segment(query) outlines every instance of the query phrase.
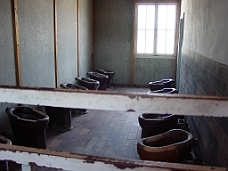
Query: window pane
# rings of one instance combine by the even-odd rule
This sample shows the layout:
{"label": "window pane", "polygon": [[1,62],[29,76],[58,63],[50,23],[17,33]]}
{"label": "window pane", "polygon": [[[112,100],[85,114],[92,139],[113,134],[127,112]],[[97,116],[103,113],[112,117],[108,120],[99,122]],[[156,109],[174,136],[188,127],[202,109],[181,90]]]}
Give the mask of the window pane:
{"label": "window pane", "polygon": [[[137,53],[143,53],[154,54],[154,47],[156,47],[156,52],[158,55],[169,54],[174,54],[175,44],[176,21],[176,14],[177,6],[174,4],[164,4],[159,3],[157,8],[155,4],[145,4],[138,5],[138,13],[137,46]],[[156,40],[155,38],[154,36],[156,36]]]}
{"label": "window pane", "polygon": [[137,41],[137,53],[145,53],[145,30],[138,30]]}
{"label": "window pane", "polygon": [[138,8],[138,29],[145,29],[146,23],[146,5],[139,5]]}
{"label": "window pane", "polygon": [[175,36],[175,31],[167,31],[166,36],[166,54],[174,54],[174,50]]}
{"label": "window pane", "polygon": [[158,5],[158,29],[166,29],[167,25],[166,27],[167,23],[167,7],[166,6],[168,5]]}
{"label": "window pane", "polygon": [[176,6],[174,5],[168,5],[167,8],[167,29],[175,29],[176,27]]}
{"label": "window pane", "polygon": [[174,54],[175,35],[176,23],[176,5],[158,5],[158,26],[157,45],[157,53],[160,54]]}
{"label": "window pane", "polygon": [[147,5],[147,11],[146,9],[147,13],[147,16],[146,21],[147,19],[146,24],[146,29],[154,29],[155,17],[155,5]]}
{"label": "window pane", "polygon": [[153,53],[154,51],[154,30],[147,30],[146,33],[146,53]]}
{"label": "window pane", "polygon": [[160,30],[156,33],[158,33],[157,38],[157,53],[160,54],[165,54],[165,52],[166,46],[165,48],[166,44],[166,31],[162,30]]}

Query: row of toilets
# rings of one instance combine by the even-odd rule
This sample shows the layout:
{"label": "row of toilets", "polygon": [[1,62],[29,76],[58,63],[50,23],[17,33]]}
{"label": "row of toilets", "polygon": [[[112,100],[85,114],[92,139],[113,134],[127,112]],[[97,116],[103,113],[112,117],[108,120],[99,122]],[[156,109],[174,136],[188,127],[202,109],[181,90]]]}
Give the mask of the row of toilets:
{"label": "row of toilets", "polygon": [[[72,129],[71,118],[71,114],[78,114],[79,111],[81,115],[86,113],[86,109],[76,109],[56,107],[46,106],[44,107],[44,111],[35,109],[35,108],[23,106],[19,106],[11,108],[6,108],[6,112],[8,116],[12,130],[13,134],[13,144],[16,145],[31,147],[36,148],[46,149],[46,130],[49,126],[51,130],[52,129],[59,131],[68,131]],[[87,74],[88,77],[76,77],[76,84],[65,83],[60,85],[61,88],[69,89],[92,90],[106,90],[106,87],[111,87],[113,84],[113,80],[114,72],[103,69],[97,69],[96,72],[90,71]],[[7,138],[3,137],[0,137],[1,143],[12,141],[6,141]],[[3,170],[0,165],[0,170]]]}
{"label": "row of toilets", "polygon": [[[111,87],[113,86],[113,82],[114,72],[101,68],[97,69],[95,70],[97,71],[91,71],[87,72],[87,77],[77,77],[75,78],[76,82],[75,84],[68,83],[60,84],[60,87],[66,89],[70,89],[91,90],[106,90],[107,87]],[[55,107],[47,106],[46,105],[45,110],[50,119],[49,124],[49,128],[53,130],[59,131],[63,131],[62,132],[71,130],[73,127],[71,123],[71,116],[77,114],[81,115],[87,113],[87,109],[79,109],[67,108]]]}
{"label": "row of toilets", "polygon": [[[83,77],[76,77],[75,80],[75,84],[70,83],[66,83],[60,84],[60,87],[65,89],[69,89],[90,90],[106,90],[107,87],[112,87],[113,83],[114,72],[101,68],[99,68],[95,70],[97,71],[91,71],[87,72],[87,76]],[[66,108],[56,107],[46,106],[45,109],[46,112],[50,118],[49,127],[50,129],[58,131],[62,131],[62,132],[71,130],[73,127],[71,123],[71,115],[76,114],[80,114],[80,115],[88,113],[86,109],[78,109]]]}
{"label": "row of toilets", "polygon": [[[142,129],[142,133],[141,138],[137,144],[137,150],[139,155],[141,159],[146,160],[169,162],[181,163],[196,164],[203,165],[204,163],[203,161],[194,157],[192,150],[192,146],[196,146],[198,142],[189,131],[188,126],[183,116],[179,115],[171,114],[164,114],[144,113],[138,116],[138,121]],[[172,86],[174,79],[162,79],[162,80],[151,82],[149,84],[150,93],[156,93],[177,94],[178,90]]]}
{"label": "row of toilets", "polygon": [[91,71],[87,72],[87,77],[76,77],[77,84],[78,84],[85,87],[90,90],[106,90],[107,86],[108,88],[113,86],[113,81],[114,73],[115,72],[111,71],[101,68],[99,68],[95,70],[97,71]]}
{"label": "row of toilets", "polygon": [[161,79],[163,80],[149,82],[149,88],[152,94],[153,93],[160,93],[173,94],[177,94],[178,92],[178,90],[177,89],[173,87],[173,83],[176,81],[173,79]]}

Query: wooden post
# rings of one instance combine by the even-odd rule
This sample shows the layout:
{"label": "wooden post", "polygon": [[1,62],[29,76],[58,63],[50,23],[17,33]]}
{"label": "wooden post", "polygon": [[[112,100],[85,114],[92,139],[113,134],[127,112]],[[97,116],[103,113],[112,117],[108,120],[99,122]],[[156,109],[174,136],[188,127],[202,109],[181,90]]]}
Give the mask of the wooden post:
{"label": "wooden post", "polygon": [[135,28],[135,8],[136,0],[134,0],[133,9],[133,27],[132,40],[133,38],[132,43],[132,55],[131,70],[131,86],[135,85],[134,84],[134,74],[135,70],[134,72],[135,62],[135,33],[136,35]]}
{"label": "wooden post", "polygon": [[176,34],[175,41],[176,39],[175,44],[175,66],[174,73],[175,85],[176,87],[177,81],[177,76],[176,78],[177,74],[177,65],[178,55],[178,51],[179,35],[180,22],[181,6],[181,1],[179,1],[177,7],[177,16],[176,18],[178,19],[176,27]]}
{"label": "wooden post", "polygon": [[21,73],[20,58],[20,47],[19,30],[18,13],[18,1],[16,0],[13,1],[14,13],[14,26],[15,42],[15,60],[16,76],[16,82],[17,86],[21,87],[22,85]]}
{"label": "wooden post", "polygon": [[55,87],[57,88],[59,84],[58,81],[58,37],[57,22],[57,0],[54,0],[54,53],[55,69]]}
{"label": "wooden post", "polygon": [[92,0],[92,48],[91,63],[91,69],[94,70],[94,55],[95,41],[95,13],[94,6],[95,0]]}
{"label": "wooden post", "polygon": [[80,0],[77,0],[77,75],[80,76]]}

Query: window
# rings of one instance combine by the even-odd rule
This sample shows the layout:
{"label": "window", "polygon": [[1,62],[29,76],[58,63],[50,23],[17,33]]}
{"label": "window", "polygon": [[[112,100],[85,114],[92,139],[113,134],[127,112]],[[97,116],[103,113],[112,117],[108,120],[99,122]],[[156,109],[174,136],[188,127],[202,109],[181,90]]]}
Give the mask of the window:
{"label": "window", "polygon": [[152,4],[138,3],[140,4],[136,4],[137,31],[136,42],[136,53],[139,54],[165,55],[174,55],[175,49],[176,26],[177,16],[177,4],[168,4],[160,3]]}

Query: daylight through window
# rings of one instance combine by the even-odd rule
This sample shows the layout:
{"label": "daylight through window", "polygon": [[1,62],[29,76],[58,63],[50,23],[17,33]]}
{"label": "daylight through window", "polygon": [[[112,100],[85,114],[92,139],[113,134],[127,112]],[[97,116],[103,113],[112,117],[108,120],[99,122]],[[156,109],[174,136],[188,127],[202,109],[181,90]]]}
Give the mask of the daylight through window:
{"label": "daylight through window", "polygon": [[165,55],[172,55],[174,54],[176,27],[177,9],[177,5],[175,4],[137,4],[137,54],[142,54]]}

